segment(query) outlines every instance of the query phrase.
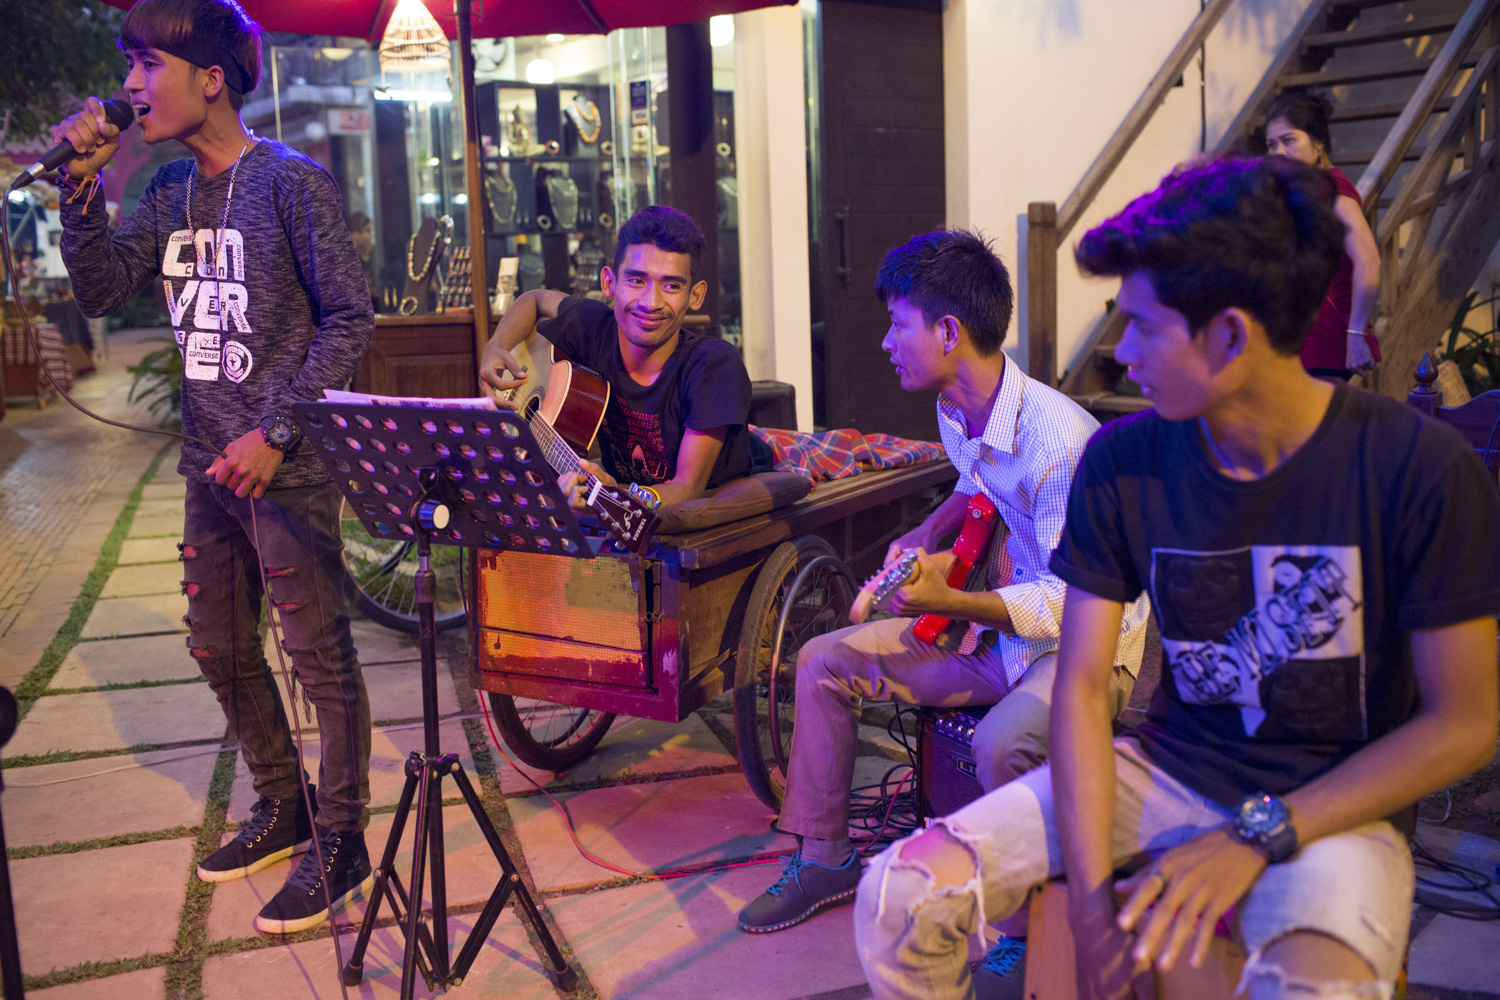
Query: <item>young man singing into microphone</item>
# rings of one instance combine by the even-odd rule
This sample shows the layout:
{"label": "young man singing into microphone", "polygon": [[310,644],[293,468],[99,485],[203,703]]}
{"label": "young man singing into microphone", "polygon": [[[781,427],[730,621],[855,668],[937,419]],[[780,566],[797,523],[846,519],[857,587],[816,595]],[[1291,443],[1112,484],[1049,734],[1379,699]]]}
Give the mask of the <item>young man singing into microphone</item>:
{"label": "young man singing into microphone", "polygon": [[[289,406],[346,383],[373,334],[373,314],[358,256],[342,216],[339,195],[329,174],[294,149],[248,134],[238,112],[261,73],[260,29],[233,0],[140,0],[125,17],[120,42],[130,68],[125,84],[146,142],[179,141],[191,156],[163,166],[146,187],[137,208],[111,237],[97,189],[99,172],[119,148],[119,129],[107,122],[97,97],[53,130],[53,141],[70,141],[78,154],[61,170],[63,235],[61,249],[81,310],[93,317],[112,312],[152,281],[160,278],[183,359],[182,420],[184,432],[211,443],[184,442],[178,470],[188,478],[182,551],[189,651],[215,691],[260,797],[234,839],[199,862],[198,875],[212,882],[244,877],[309,848],[316,835],[322,851],[308,852],[254,922],[261,931],[287,933],[312,927],[328,919],[325,886],[335,908],[374,882],[364,841],[370,747],[369,705],[345,610],[338,491],[300,436]],[[295,674],[316,710],[322,747],[314,816],[303,807],[297,754],[258,632],[262,593],[260,564],[265,567]]]}

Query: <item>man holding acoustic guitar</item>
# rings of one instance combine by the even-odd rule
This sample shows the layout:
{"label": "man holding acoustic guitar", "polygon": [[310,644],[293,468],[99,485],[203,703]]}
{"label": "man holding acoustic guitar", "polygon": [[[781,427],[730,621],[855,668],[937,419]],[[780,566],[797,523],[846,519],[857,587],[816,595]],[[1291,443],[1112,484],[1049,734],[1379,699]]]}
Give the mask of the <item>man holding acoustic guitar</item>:
{"label": "man holding acoustic guitar", "polygon": [[[602,463],[581,461],[581,471],[560,470],[559,486],[568,491],[572,507],[586,509],[602,487],[634,483],[651,495],[651,507],[689,501],[733,479],[771,469],[771,450],[748,430],[751,383],[740,357],[731,344],[683,327],[688,312],[702,305],[708,286],[699,276],[705,240],[699,226],[686,214],[658,205],[638,211],[620,230],[614,260],[601,271],[601,287],[614,306],[545,289],[523,293],[503,315],[481,357],[480,376],[491,388],[510,394],[527,383],[527,372],[512,352],[536,331],[576,366],[584,367],[601,394],[576,409],[591,417],[570,421],[581,429],[570,434],[567,401],[552,398],[559,390],[571,396],[567,381],[552,377],[543,412],[564,438],[584,452],[599,430]],[[518,408],[526,404],[503,400],[500,405]]]}
{"label": "man holding acoustic guitar", "polygon": [[[1096,421],[1075,403],[1008,362],[1001,348],[1014,306],[1008,271],[983,238],[963,231],[936,231],[915,238],[888,253],[875,283],[892,321],[883,342],[905,391],[940,390],[936,415],[945,450],[960,475],[955,491],[925,522],[890,545],[884,570],[862,590],[851,617],[862,622],[875,603],[895,615],[820,636],[803,646],[798,656],[794,740],[779,828],[803,840],[780,881],[740,913],[740,928],[757,934],[790,927],[826,908],[853,900],[861,869],[848,841],[848,796],[853,774],[861,700],[882,700],[950,707],[995,704],[973,736],[978,777],[987,790],[1039,765],[1046,757],[1048,713],[1065,586],[1047,567],[1063,528],[1070,482]],[[1145,599],[1127,609],[1117,652],[1113,704],[1116,714],[1127,704],[1144,647]],[[955,551],[933,551],[962,527]],[[973,567],[972,591],[963,587]]]}

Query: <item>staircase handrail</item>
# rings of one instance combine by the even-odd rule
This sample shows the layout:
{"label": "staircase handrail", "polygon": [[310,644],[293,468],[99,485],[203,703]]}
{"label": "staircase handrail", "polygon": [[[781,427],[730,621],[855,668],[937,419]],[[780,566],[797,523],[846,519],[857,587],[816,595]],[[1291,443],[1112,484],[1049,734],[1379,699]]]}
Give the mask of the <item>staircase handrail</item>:
{"label": "staircase handrail", "polygon": [[1098,195],[1171,90],[1182,76],[1188,65],[1234,0],[1212,0],[1200,12],[1093,163],[1057,212],[1057,240],[1060,245]]}
{"label": "staircase handrail", "polygon": [[1391,182],[1409,150],[1416,142],[1439,102],[1447,92],[1457,74],[1462,70],[1464,61],[1493,15],[1500,0],[1473,0],[1451,33],[1358,182],[1357,187],[1368,218],[1375,221],[1380,195]]}

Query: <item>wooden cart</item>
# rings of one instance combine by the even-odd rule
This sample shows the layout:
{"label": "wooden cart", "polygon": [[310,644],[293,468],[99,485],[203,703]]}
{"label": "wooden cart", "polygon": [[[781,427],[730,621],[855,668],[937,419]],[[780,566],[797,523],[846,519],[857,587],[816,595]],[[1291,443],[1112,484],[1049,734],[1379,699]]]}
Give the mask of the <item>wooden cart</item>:
{"label": "wooden cart", "polygon": [[845,626],[858,581],[877,568],[890,541],[917,525],[950,493],[956,474],[946,459],[821,483],[804,498],[776,510],[692,533],[660,536],[645,558],[608,551],[589,561],[544,554],[479,550],[469,575],[475,604],[470,619],[471,683],[488,693],[497,724],[514,755],[532,766],[555,771],[572,766],[592,752],[618,714],[675,722],[733,688],[737,751],[752,789],[772,809],[780,804],[792,727],[792,679],[797,649],[810,637]]}

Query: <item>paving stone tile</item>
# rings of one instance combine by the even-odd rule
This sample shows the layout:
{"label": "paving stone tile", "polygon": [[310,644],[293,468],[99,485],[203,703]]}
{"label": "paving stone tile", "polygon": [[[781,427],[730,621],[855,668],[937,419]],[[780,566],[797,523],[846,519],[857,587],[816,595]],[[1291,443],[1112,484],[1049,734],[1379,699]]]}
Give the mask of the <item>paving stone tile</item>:
{"label": "paving stone tile", "polygon": [[185,487],[175,495],[163,497],[143,497],[136,509],[136,517],[153,517],[167,515],[175,515],[181,521],[184,509],[182,499],[185,494]]}
{"label": "paving stone tile", "polygon": [[[485,901],[494,889],[502,871],[466,805],[444,807],[446,883],[450,907]],[[244,879],[219,884],[215,887],[207,928],[210,940],[256,935],[253,919],[284,883],[298,859],[293,857]],[[392,813],[373,816],[365,835],[373,866],[377,863],[386,844],[393,820]],[[415,810],[414,806],[393,866],[404,884],[409,886]],[[357,927],[368,902],[359,898],[348,911]],[[430,905],[430,894],[424,892],[424,897]],[[388,915],[388,907],[382,906],[382,913]],[[226,833],[224,843],[233,837]]]}
{"label": "paving stone tile", "polygon": [[188,599],[179,593],[139,597],[102,599],[97,602],[80,635],[84,639],[104,638],[188,631],[182,620],[188,609]]}
{"label": "paving stone tile", "polygon": [[186,488],[185,479],[173,473],[172,480],[164,481],[156,479],[144,484],[142,495],[143,502],[149,500],[174,499],[179,501],[185,496]]}
{"label": "paving stone tile", "polygon": [[[754,798],[740,773],[606,787],[556,796],[568,805],[582,846],[601,859],[631,871],[662,870],[772,852],[790,853],[796,846],[792,836],[770,832],[771,811]],[[507,806],[524,849],[529,870],[538,888],[549,889],[593,885],[614,876],[580,856],[569,838],[561,812],[543,795],[507,800]]]}
{"label": "paving stone tile", "polygon": [[773,880],[772,865],[549,899],[546,905],[600,997],[618,1000],[788,1000],[864,985],[865,981],[854,946],[851,905],[828,911],[803,924],[772,935],[747,935],[736,927],[737,912]]}
{"label": "paving stone tile", "polygon": [[140,744],[152,744],[221,739],[228,727],[215,697],[206,684],[189,684],[43,697],[36,702],[5,749],[7,756],[44,753],[54,750],[84,751],[121,749]]}
{"label": "paving stone tile", "polygon": [[69,652],[48,686],[52,689],[90,687],[131,682],[194,679],[202,676],[195,661],[187,650],[181,633],[79,642]]}
{"label": "paving stone tile", "polygon": [[[207,793],[218,755],[204,752],[181,760],[184,750],[118,757],[98,758],[16,769],[5,774],[6,838],[9,846],[46,845],[61,841],[79,842],[101,837],[198,825],[203,821]],[[44,784],[70,778],[61,784]]]}
{"label": "paving stone tile", "polygon": [[[269,995],[266,984],[273,984],[276,1000],[339,1000],[339,971],[332,942],[325,938],[208,959],[203,970],[204,995],[211,1000],[262,1000]],[[446,992],[428,990],[418,975],[414,996],[420,1000],[445,997],[461,1000],[500,998],[507,1000],[555,1000],[559,995],[543,975],[543,967],[509,903],[495,924],[461,985]],[[401,976],[402,938],[395,928],[376,929],[364,958],[364,979],[360,986],[349,991],[349,996],[368,1000],[398,996]],[[476,915],[468,914],[449,918],[450,955],[455,956],[471,930]],[[345,960],[355,944],[352,934],[343,934],[340,940]]]}
{"label": "paving stone tile", "polygon": [[154,563],[178,562],[179,553],[177,546],[177,539],[167,537],[143,539],[127,539],[123,542],[117,566],[127,566]]}
{"label": "paving stone tile", "polygon": [[[1411,942],[1409,976],[1411,983],[1457,990],[1495,991],[1497,982],[1496,954],[1500,952],[1500,925],[1494,922],[1470,921],[1440,914]],[[1474,898],[1471,894],[1467,901],[1472,903]]]}
{"label": "paving stone tile", "polygon": [[166,594],[179,594],[181,590],[182,565],[174,561],[130,566],[118,566],[110,575],[100,593],[101,599]]}
{"label": "paving stone tile", "polygon": [[[361,664],[371,708],[371,720],[378,722],[402,721],[421,718],[422,704],[420,671],[417,663],[397,663]],[[440,717],[446,717],[458,714],[458,703],[452,679],[445,669],[440,668],[437,680]],[[296,692],[296,706],[304,733],[317,731],[318,723],[315,710],[309,714],[304,708],[301,687]],[[274,651],[269,651],[267,655],[285,710],[290,711],[280,667]],[[290,670],[293,661],[289,655],[285,660]]]}
{"label": "paving stone tile", "polygon": [[175,512],[161,511],[147,514],[137,513],[127,533],[127,538],[172,537],[180,540],[183,527],[183,514],[180,509]]}
{"label": "paving stone tile", "polygon": [[23,967],[28,974],[43,974],[89,961],[104,961],[170,951],[176,938],[192,852],[192,840],[179,839],[20,860],[10,862]]}
{"label": "paving stone tile", "polygon": [[28,996],[41,1000],[161,1000],[165,992],[165,968],[155,968],[142,970],[50,988],[45,990],[29,992]]}
{"label": "paving stone tile", "polygon": [[[372,750],[370,766],[371,807],[393,806],[397,803],[405,782],[405,763],[411,752],[422,749],[425,735],[420,726],[378,727],[372,734]],[[232,821],[245,821],[257,799],[246,764],[242,756],[237,763],[227,815]],[[445,753],[457,753],[472,784],[479,790],[478,780],[461,721],[452,721],[439,725],[440,746]],[[315,734],[304,738],[304,767],[316,782],[320,757],[320,742]],[[443,795],[447,797],[460,795],[456,783],[450,780],[445,783]]]}
{"label": "paving stone tile", "polygon": [[[590,756],[562,776],[566,782],[576,784],[617,777],[667,774],[702,767],[732,765],[736,760],[703,721],[695,713],[679,723],[667,723],[621,716],[616,719],[609,732]],[[545,786],[559,776],[523,763],[503,745],[513,764],[496,755],[495,759],[501,790],[508,793],[525,793],[535,789],[522,772]]]}

